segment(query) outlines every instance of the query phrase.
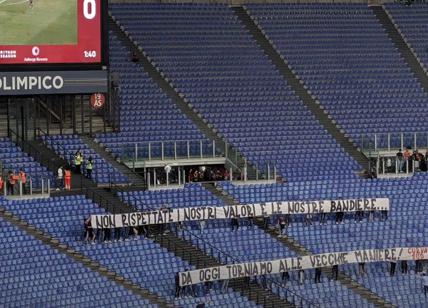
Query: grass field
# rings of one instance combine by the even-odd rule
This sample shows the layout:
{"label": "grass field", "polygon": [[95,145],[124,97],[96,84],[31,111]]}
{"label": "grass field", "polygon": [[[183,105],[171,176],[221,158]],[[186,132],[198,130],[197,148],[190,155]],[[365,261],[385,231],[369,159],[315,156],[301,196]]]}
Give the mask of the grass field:
{"label": "grass field", "polygon": [[77,44],[78,37],[77,30],[77,0],[34,0],[32,9],[27,0],[0,0],[0,45],[73,45]]}

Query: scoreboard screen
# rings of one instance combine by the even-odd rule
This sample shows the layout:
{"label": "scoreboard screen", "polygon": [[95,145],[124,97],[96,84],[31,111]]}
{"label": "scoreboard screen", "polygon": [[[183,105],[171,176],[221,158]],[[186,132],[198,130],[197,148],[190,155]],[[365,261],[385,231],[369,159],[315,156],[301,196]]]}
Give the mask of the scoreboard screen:
{"label": "scoreboard screen", "polygon": [[101,52],[102,0],[0,0],[0,64],[64,64],[101,63],[102,57]]}

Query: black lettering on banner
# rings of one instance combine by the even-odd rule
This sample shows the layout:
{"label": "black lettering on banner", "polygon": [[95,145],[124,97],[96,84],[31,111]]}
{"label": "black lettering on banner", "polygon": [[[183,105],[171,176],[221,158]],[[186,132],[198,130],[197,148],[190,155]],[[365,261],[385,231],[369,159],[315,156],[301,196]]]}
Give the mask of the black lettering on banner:
{"label": "black lettering on banner", "polygon": [[318,256],[310,255],[309,258],[310,258],[311,266],[314,267],[315,267],[317,263],[317,259],[316,257]]}
{"label": "black lettering on banner", "polygon": [[333,199],[331,202],[331,210],[329,211],[334,212],[338,211],[336,210],[337,206],[335,201]]}
{"label": "black lettering on banner", "polygon": [[193,283],[190,272],[181,272],[180,275],[180,286],[192,285]]}
{"label": "black lettering on banner", "polygon": [[371,210],[375,210],[376,208],[376,199],[372,198],[371,200],[370,198],[370,208]]}
{"label": "black lettering on banner", "polygon": [[370,201],[368,199],[364,199],[364,209],[370,209],[369,204],[370,206]]}
{"label": "black lettering on banner", "polygon": [[321,254],[320,262],[321,266],[325,266],[329,265],[328,262],[328,255],[330,254],[323,254],[322,256]]}
{"label": "black lettering on banner", "polygon": [[185,208],[183,209],[184,213],[184,216],[183,221],[188,221],[190,220],[190,216],[189,214],[190,210],[189,208]]}
{"label": "black lettering on banner", "polygon": [[362,257],[362,252],[360,251],[355,251],[354,254],[356,259],[358,263],[361,263],[363,258]]}
{"label": "black lettering on banner", "polygon": [[114,228],[116,227],[116,223],[114,215],[103,215],[102,218],[102,224],[104,227],[105,228]]}
{"label": "black lettering on banner", "polygon": [[390,260],[390,258],[389,251],[387,250],[381,250],[383,251],[385,256],[385,260]]}
{"label": "black lettering on banner", "polygon": [[170,208],[166,214],[168,216],[167,218],[167,222],[171,223],[174,222],[173,215],[174,211],[171,209]]}
{"label": "black lettering on banner", "polygon": [[99,228],[104,228],[103,221],[102,217],[99,215],[97,215],[95,216],[96,220],[96,227]]}
{"label": "black lettering on banner", "polygon": [[199,270],[199,281],[202,282],[208,281],[215,280],[219,279],[220,275],[220,268],[218,267],[214,267],[212,268],[208,268]]}
{"label": "black lettering on banner", "polygon": [[253,213],[253,208],[249,205],[245,205],[246,211],[248,215],[248,217],[254,217],[255,215],[254,211]]}
{"label": "black lettering on banner", "polygon": [[247,215],[246,206],[236,206],[238,210],[237,211],[241,217],[246,217]]}
{"label": "black lettering on banner", "polygon": [[267,270],[266,266],[266,262],[261,262],[260,265],[260,274],[262,275],[266,274]]}
{"label": "black lettering on banner", "polygon": [[232,278],[233,273],[232,272],[232,265],[226,265],[226,269],[228,270],[228,279]]}
{"label": "black lettering on banner", "polygon": [[230,218],[230,210],[228,206],[224,206],[226,207],[223,207],[225,218]]}
{"label": "black lettering on banner", "polygon": [[287,259],[283,259],[279,260],[279,271],[280,273],[285,272],[289,270],[287,263]]}
{"label": "black lettering on banner", "polygon": [[230,212],[230,216],[231,218],[235,218],[236,217],[236,213],[234,208],[231,206],[229,210]]}
{"label": "black lettering on banner", "polygon": [[[128,215],[124,214],[122,214],[121,217],[122,226],[125,227],[129,226],[128,225]],[[131,213],[130,215],[132,215]]]}
{"label": "black lettering on banner", "polygon": [[254,261],[252,268],[253,277],[254,276],[260,275],[261,267],[259,270],[259,267],[257,263],[255,262]]}
{"label": "black lettering on banner", "polygon": [[403,248],[400,248],[399,255],[398,253],[398,258],[396,259],[401,259],[402,254],[403,252]]}
{"label": "black lettering on banner", "polygon": [[267,203],[261,203],[260,205],[262,213],[263,216],[267,214],[265,210],[266,204]]}
{"label": "black lettering on banner", "polygon": [[214,209],[211,207],[206,208],[208,209],[208,213],[207,215],[209,219],[213,219],[216,218],[215,212],[216,213],[215,209]]}
{"label": "black lettering on banner", "polygon": [[319,206],[319,213],[324,213],[325,211],[324,205],[325,205],[324,201],[320,201],[318,202]]}

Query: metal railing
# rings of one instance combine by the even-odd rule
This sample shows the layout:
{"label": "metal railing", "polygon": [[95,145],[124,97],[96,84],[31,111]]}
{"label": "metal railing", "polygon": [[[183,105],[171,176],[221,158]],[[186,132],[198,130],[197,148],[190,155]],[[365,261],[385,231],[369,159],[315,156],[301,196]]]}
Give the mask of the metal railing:
{"label": "metal railing", "polygon": [[[192,243],[196,242],[196,246],[200,248],[216,259],[221,263],[226,264],[241,263],[241,261],[234,257],[211,244],[201,237],[186,229],[171,228],[175,235]],[[266,285],[270,285],[272,292],[274,288],[280,293],[285,294],[285,299],[298,307],[319,307],[316,303],[304,298],[285,287],[273,278],[266,277]],[[168,238],[166,244],[169,249],[173,248],[173,249],[179,257],[185,258],[189,259],[191,264],[196,264],[196,268],[204,268],[210,265],[191,254],[191,252],[184,249],[175,249],[179,247],[176,242],[172,242]],[[266,297],[264,297],[263,301],[257,298],[257,303],[263,303],[263,307],[268,307],[269,302],[266,302]],[[252,290],[244,285],[242,285],[242,291],[246,291],[250,292],[250,299]],[[160,237],[161,242],[164,237]]]}
{"label": "metal railing", "polygon": [[[222,152],[223,147],[219,147],[215,142],[204,139],[198,140],[185,140],[163,141],[158,141],[139,143],[134,143],[122,146],[120,156],[123,161],[132,161],[136,163],[141,161],[162,160],[194,159],[203,158],[214,158],[226,156]],[[226,143],[222,146],[226,147]]]}
{"label": "metal railing", "polygon": [[385,133],[365,134],[360,136],[360,146],[362,150],[367,153],[370,152],[376,152],[380,150],[391,151],[398,151],[398,149],[403,150],[406,148],[410,148],[414,150],[421,149],[428,149],[428,132],[401,132],[397,133]]}
{"label": "metal railing", "polygon": [[412,174],[418,171],[427,171],[426,165],[426,161],[422,160],[418,160],[410,159],[399,158],[396,156],[384,156],[378,155],[378,158],[376,160],[376,171],[377,175],[408,174]]}

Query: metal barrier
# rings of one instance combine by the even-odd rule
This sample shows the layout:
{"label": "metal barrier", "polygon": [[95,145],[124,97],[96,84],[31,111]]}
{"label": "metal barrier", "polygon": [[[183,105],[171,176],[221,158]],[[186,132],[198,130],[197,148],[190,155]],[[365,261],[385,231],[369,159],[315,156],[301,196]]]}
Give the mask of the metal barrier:
{"label": "metal barrier", "polygon": [[383,150],[388,151],[398,151],[398,149],[403,150],[406,148],[410,148],[414,150],[421,149],[428,149],[428,132],[415,132],[411,133],[407,132],[400,132],[398,133],[386,133],[364,134],[360,136],[360,146],[362,151],[366,152]]}
{"label": "metal barrier", "polygon": [[170,160],[204,158],[209,158],[224,157],[221,148],[226,148],[226,143],[220,148],[215,142],[204,139],[198,140],[185,140],[163,141],[158,141],[139,143],[134,143],[122,146],[120,157],[123,161],[132,161],[136,163],[141,161],[162,160]]}

